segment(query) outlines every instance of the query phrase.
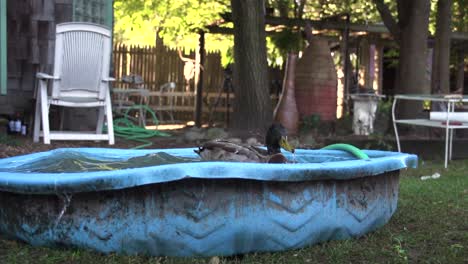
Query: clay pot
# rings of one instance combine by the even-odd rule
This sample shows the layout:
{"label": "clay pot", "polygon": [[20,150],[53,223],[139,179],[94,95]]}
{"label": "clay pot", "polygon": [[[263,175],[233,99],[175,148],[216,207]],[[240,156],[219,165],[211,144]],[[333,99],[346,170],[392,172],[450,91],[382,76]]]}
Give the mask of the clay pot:
{"label": "clay pot", "polygon": [[336,119],[337,97],[337,74],[330,52],[330,48],[326,39],[318,37],[314,37],[307,48],[305,49],[301,59],[298,60],[296,74],[296,97],[298,110],[302,118],[314,114],[320,115],[321,120],[332,121]]}
{"label": "clay pot", "polygon": [[277,105],[274,111],[274,120],[281,123],[288,131],[288,135],[296,135],[298,131],[299,119],[299,114],[296,103],[295,88],[295,76],[296,66],[298,55],[294,53],[289,53],[287,60],[281,94]]}

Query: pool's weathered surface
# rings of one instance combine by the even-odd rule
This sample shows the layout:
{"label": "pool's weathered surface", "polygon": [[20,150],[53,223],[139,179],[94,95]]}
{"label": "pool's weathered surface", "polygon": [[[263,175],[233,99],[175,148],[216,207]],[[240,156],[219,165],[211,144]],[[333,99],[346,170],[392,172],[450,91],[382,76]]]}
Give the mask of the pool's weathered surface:
{"label": "pool's weathered surface", "polygon": [[[59,154],[71,150],[62,149],[54,151],[0,160],[0,232],[10,237],[23,240],[34,245],[61,245],[88,248],[103,252],[138,253],[156,255],[190,256],[228,255],[256,251],[275,251],[302,247],[321,241],[359,236],[384,225],[396,210],[398,198],[399,170],[408,167],[414,167],[417,162],[417,156],[392,152],[366,151],[371,160],[351,160],[348,154],[337,151],[297,150],[298,161],[313,160],[320,163],[274,164],[254,164],[215,162],[183,163],[114,171],[79,173],[46,173],[14,172],[14,168],[51,155]],[[194,156],[193,149],[149,150],[72,149],[87,155],[125,159],[159,151],[186,157]],[[344,161],[324,161],[328,159]]]}

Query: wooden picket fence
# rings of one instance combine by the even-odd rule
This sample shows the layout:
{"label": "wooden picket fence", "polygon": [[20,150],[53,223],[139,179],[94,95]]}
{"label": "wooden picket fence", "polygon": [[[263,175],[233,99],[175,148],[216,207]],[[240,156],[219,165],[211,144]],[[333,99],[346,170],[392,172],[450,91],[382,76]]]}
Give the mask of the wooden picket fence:
{"label": "wooden picket fence", "polygon": [[[162,45],[154,46],[130,46],[122,44],[115,44],[113,51],[113,63],[114,75],[117,80],[114,86],[120,88],[133,88],[128,84],[121,82],[123,76],[134,74],[142,76],[144,83],[144,87],[150,91],[148,105],[156,112],[164,110],[166,112],[169,107],[166,103],[173,99],[173,106],[169,106],[174,111],[175,119],[183,122],[194,120],[195,100],[195,83],[193,78],[188,82],[189,90],[187,90],[187,83],[184,74],[184,67],[185,63],[180,57],[177,50]],[[224,73],[221,63],[221,57],[219,53],[207,53],[205,59],[203,66],[203,76],[204,114],[207,115],[210,105],[212,108],[217,100],[219,106],[226,105],[226,94],[222,93],[218,96],[224,81]],[[160,92],[160,86],[169,82],[173,82],[177,85],[173,92],[169,93]],[[223,107],[217,107],[215,111],[220,112],[215,115],[217,119],[225,119]],[[183,54],[183,58],[188,58],[195,59],[195,54],[192,50],[189,54]]]}
{"label": "wooden picket fence", "polygon": [[[144,83],[143,87],[150,91],[146,96],[148,106],[162,117],[167,112],[172,112],[176,121],[185,122],[195,119],[195,101],[196,95],[194,78],[190,80],[188,91],[184,73],[184,67],[185,63],[180,57],[177,50],[162,45],[152,46],[129,46],[122,44],[115,44],[113,51],[113,64],[114,76],[117,80],[114,87],[119,88],[135,88],[121,81],[123,76],[134,74],[142,76]],[[203,65],[203,97],[202,122],[225,122],[227,115],[227,111],[233,111],[230,106],[235,95],[231,92],[228,98],[225,88],[225,73],[221,63],[221,54],[208,52],[205,57],[205,61]],[[272,85],[271,97],[274,105],[278,99],[278,88],[281,84],[282,74],[279,69],[270,68],[270,83],[277,83]],[[173,81],[177,87],[171,92],[164,92],[160,90],[161,85]],[[188,55],[184,53],[183,57],[195,59],[195,52],[191,51]],[[137,103],[139,98],[130,98]]]}

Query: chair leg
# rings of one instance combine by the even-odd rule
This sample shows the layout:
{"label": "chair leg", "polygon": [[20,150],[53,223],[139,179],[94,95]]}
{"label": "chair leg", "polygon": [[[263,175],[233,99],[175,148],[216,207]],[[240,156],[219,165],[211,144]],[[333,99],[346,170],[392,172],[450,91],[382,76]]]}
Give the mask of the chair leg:
{"label": "chair leg", "polygon": [[106,98],[106,102],[105,109],[106,107],[107,126],[107,131],[109,138],[109,145],[114,145],[115,141],[114,137],[113,120],[112,113],[112,109],[110,97],[110,93],[108,91]]}
{"label": "chair leg", "polygon": [[104,122],[105,108],[106,107],[99,107],[98,120],[96,130],[96,134],[102,134],[102,130]]}
{"label": "chair leg", "polygon": [[44,144],[50,144],[50,139],[49,118],[49,107],[48,103],[46,87],[44,86],[45,87],[41,87],[40,92],[41,110],[42,118],[43,134],[44,140]]}
{"label": "chair leg", "polygon": [[34,122],[33,141],[37,143],[38,142],[39,142],[40,133],[41,117],[41,111],[40,96],[37,96],[36,100],[35,115]]}
{"label": "chair leg", "polygon": [[64,125],[64,121],[65,117],[64,119],[65,113],[65,107],[61,107],[60,112],[60,131],[61,131],[65,130],[63,129]]}

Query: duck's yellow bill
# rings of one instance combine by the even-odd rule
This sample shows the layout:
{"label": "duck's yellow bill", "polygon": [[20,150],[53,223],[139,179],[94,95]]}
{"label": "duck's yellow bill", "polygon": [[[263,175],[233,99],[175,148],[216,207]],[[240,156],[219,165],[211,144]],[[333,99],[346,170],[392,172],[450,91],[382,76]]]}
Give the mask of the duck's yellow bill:
{"label": "duck's yellow bill", "polygon": [[295,149],[291,146],[285,137],[281,137],[280,141],[279,143],[282,148],[290,152],[294,153]]}

